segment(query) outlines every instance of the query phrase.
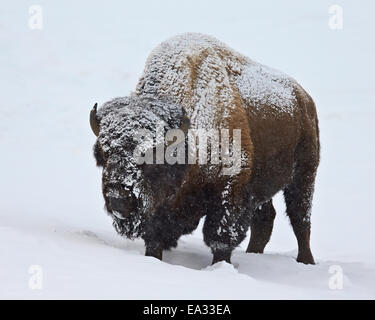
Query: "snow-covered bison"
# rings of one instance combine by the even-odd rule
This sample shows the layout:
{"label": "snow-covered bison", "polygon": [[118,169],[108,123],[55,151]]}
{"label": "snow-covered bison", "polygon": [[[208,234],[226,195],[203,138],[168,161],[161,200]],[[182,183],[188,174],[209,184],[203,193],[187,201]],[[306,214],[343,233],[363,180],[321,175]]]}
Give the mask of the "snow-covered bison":
{"label": "snow-covered bison", "polygon": [[[180,236],[191,233],[197,226],[201,218],[205,216],[203,231],[205,243],[210,247],[213,254],[213,263],[223,260],[230,262],[231,252],[243,241],[250,226],[251,236],[247,252],[262,253],[271,236],[275,214],[272,198],[278,191],[283,190],[288,215],[298,242],[298,261],[312,265],[314,261],[310,248],[310,218],[315,176],[319,161],[319,135],[317,114],[313,100],[295,80],[284,74],[247,58],[210,36],[189,33],[174,37],[162,43],[151,52],[135,92],[128,97],[117,98],[102,105],[97,111],[96,104],[90,114],[90,123],[97,140],[94,146],[94,155],[98,165],[103,168],[102,187],[106,208],[118,233],[129,238],[142,237],[146,244],[146,255],[162,259],[163,250],[175,247]],[[179,129],[188,134],[171,142],[186,147],[187,136],[196,129],[219,131],[226,128],[230,134],[236,129],[240,129],[240,169],[229,174],[224,171],[228,164],[220,163],[181,162],[170,164],[161,159],[141,164],[135,157],[135,150],[145,137],[137,135],[139,131],[145,129],[156,132],[159,124],[164,123],[164,130]],[[142,151],[142,155],[161,147],[171,146],[167,138],[161,142],[154,136],[146,149]],[[219,159],[224,158],[223,149],[219,150]],[[188,158],[189,149],[184,157]]]}

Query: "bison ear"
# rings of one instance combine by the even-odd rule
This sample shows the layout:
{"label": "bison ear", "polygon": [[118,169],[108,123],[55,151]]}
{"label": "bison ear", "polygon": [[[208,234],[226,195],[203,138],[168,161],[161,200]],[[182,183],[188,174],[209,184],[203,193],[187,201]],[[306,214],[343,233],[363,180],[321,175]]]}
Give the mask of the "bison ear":
{"label": "bison ear", "polygon": [[174,136],[172,137],[177,137],[177,140],[168,140],[167,138],[166,145],[169,146],[172,144],[172,143],[177,144],[181,142],[187,137],[188,131],[190,127],[190,120],[184,108],[182,108],[182,116],[180,119],[179,127],[177,128],[176,129],[176,130],[180,130],[183,132],[183,136],[182,137]]}
{"label": "bison ear", "polygon": [[99,167],[103,167],[105,162],[104,159],[102,151],[98,142],[97,140],[93,148],[94,157],[96,161],[97,166]]}

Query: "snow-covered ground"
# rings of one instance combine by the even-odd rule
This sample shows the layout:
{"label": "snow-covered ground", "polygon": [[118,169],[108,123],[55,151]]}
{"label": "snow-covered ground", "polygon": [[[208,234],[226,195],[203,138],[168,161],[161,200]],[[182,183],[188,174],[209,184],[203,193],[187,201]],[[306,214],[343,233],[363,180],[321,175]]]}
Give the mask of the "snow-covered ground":
{"label": "snow-covered ground", "polygon": [[[370,1],[243,1],[54,1],[17,1],[5,0],[1,2],[0,17],[0,298],[178,298],[195,299],[205,298],[242,299],[275,298],[320,299],[375,298],[375,218],[372,201],[375,163],[374,139],[375,95],[374,68],[375,45],[373,38],[375,5]],[[101,103],[117,96],[124,96],[133,90],[148,54],[155,45],[173,35],[188,31],[211,34],[252,59],[279,69],[296,78],[315,99],[320,119],[322,150],[312,217],[312,249],[318,265],[308,266],[295,262],[297,245],[287,218],[281,196],[277,196],[275,203],[278,212],[273,235],[264,255],[244,254],[248,239],[233,253],[233,266],[225,263],[210,266],[211,254],[203,242],[200,227],[193,235],[182,237],[176,249],[166,253],[163,262],[144,256],[143,241],[129,241],[116,235],[109,218],[104,212],[100,186],[101,174],[92,156],[92,146],[95,140],[88,123],[89,110],[95,102]],[[338,3],[344,10],[344,29],[332,31],[328,25],[328,6]],[[29,6],[38,3],[43,9],[43,30],[31,30],[28,25]],[[333,276],[340,276],[341,269],[344,281],[342,289],[332,290]],[[42,270],[42,289],[33,289],[33,282]]]}

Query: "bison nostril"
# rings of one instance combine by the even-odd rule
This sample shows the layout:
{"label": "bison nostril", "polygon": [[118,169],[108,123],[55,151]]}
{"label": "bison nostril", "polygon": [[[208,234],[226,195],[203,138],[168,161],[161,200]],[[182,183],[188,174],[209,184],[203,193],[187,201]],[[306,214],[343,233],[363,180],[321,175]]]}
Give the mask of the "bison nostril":
{"label": "bison nostril", "polygon": [[115,198],[110,198],[108,199],[109,201],[110,207],[112,211],[116,211],[122,213],[124,213],[125,209],[125,201],[123,199]]}

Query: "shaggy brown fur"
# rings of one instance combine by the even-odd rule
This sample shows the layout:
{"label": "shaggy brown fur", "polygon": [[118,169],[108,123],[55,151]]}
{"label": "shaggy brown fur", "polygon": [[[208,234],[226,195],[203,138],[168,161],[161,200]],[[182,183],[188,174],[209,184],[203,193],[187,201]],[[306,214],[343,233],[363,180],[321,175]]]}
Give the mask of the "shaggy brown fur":
{"label": "shaggy brown fur", "polygon": [[[283,189],[289,218],[298,242],[298,261],[305,263],[315,263],[310,250],[310,213],[316,172],[319,162],[319,135],[317,115],[313,100],[296,81],[287,76],[242,56],[211,37],[195,34],[186,34],[167,41],[154,50],[147,61],[145,70],[132,97],[121,101],[115,100],[104,105],[99,111],[96,119],[100,130],[94,153],[98,164],[103,166],[103,192],[107,208],[119,233],[129,236],[129,224],[134,224],[134,217],[139,217],[138,233],[146,242],[146,254],[162,259],[162,250],[175,246],[180,235],[192,232],[196,227],[201,217],[206,216],[203,232],[205,242],[212,249],[214,263],[221,260],[230,261],[231,252],[245,237],[250,225],[251,237],[247,252],[262,253],[271,236],[275,211],[272,204],[272,197],[279,191]],[[166,101],[166,116],[172,129],[183,126],[183,113],[186,112],[190,129],[241,129],[241,147],[243,158],[241,170],[237,175],[222,175],[222,166],[184,165],[139,165],[143,198],[137,200],[121,190],[120,177],[126,176],[125,167],[121,168],[121,159],[128,161],[132,144],[127,140],[122,141],[123,150],[110,147],[111,140],[119,138],[113,131],[124,132],[121,123],[127,119],[126,113],[136,111],[135,116],[142,120],[146,109],[160,117],[160,101]],[[133,204],[130,209],[123,203],[130,203],[130,197]],[[129,215],[129,211],[136,210],[138,214]],[[112,119],[117,119],[115,127]]]}

